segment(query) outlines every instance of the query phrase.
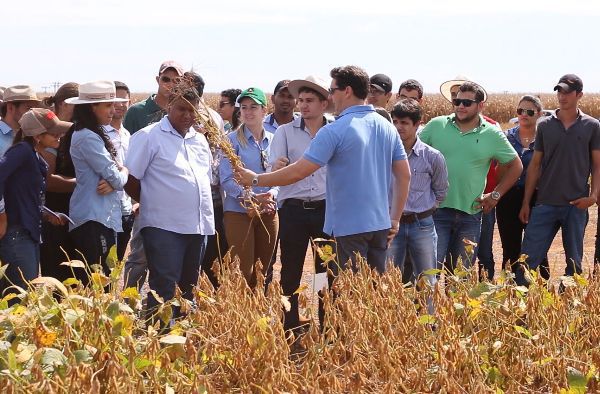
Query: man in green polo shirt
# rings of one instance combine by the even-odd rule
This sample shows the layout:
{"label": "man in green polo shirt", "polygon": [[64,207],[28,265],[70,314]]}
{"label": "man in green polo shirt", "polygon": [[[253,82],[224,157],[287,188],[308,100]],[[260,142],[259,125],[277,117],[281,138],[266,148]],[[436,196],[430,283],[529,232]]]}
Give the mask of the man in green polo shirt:
{"label": "man in green polo shirt", "polygon": [[[470,267],[476,255],[476,249],[467,254],[465,240],[478,244],[480,235],[482,211],[486,213],[496,206],[499,199],[518,179],[522,170],[522,164],[516,152],[503,133],[495,126],[486,121],[481,115],[484,104],[484,91],[480,86],[472,82],[465,82],[460,87],[457,98],[453,99],[454,115],[435,117],[425,127],[419,136],[421,140],[441,152],[446,160],[448,171],[449,189],[445,199],[434,214],[434,221],[438,237],[437,252],[438,260],[442,262],[446,259],[446,267],[452,272],[460,256],[464,266]],[[496,160],[501,168],[499,173],[503,174],[496,187],[491,193],[483,194],[486,183],[486,177],[492,160]]]}
{"label": "man in green polo shirt", "polygon": [[128,109],[123,122],[123,126],[132,134],[149,125],[158,122],[167,113],[165,112],[171,90],[178,79],[182,77],[184,73],[183,67],[179,63],[170,60],[162,63],[156,80],[158,84],[158,90],[156,94],[151,95],[145,100],[139,102],[133,105]]}

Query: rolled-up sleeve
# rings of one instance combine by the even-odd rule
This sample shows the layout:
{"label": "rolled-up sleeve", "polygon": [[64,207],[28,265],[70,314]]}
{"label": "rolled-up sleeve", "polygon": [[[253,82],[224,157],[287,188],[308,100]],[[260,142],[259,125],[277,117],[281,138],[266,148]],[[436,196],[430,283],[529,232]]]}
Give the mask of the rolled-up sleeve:
{"label": "rolled-up sleeve", "polygon": [[105,180],[116,190],[122,190],[127,180],[127,176],[125,172],[120,171],[115,160],[110,155],[106,149],[103,141],[101,137],[92,133],[88,133],[85,137],[81,139],[77,147],[80,151],[88,164],[92,170]]}

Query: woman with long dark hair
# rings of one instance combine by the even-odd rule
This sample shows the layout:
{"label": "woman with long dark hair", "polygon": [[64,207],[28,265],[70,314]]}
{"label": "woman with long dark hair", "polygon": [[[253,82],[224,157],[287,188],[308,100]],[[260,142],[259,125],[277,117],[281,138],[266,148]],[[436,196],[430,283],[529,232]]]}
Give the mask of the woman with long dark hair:
{"label": "woman with long dark hair", "polygon": [[[5,279],[0,286],[1,292],[13,284],[26,289],[26,283],[39,275],[39,247],[41,240],[41,227],[43,214],[44,196],[46,186],[47,164],[39,154],[48,148],[57,148],[61,137],[70,127],[71,123],[60,121],[52,111],[40,108],[35,108],[26,112],[19,120],[20,128],[15,137],[14,142],[0,161],[0,216],[7,227],[0,226],[0,260],[8,266]],[[46,214],[45,219],[56,225],[63,224],[66,219]]]}
{"label": "woman with long dark hair", "polygon": [[[110,123],[114,112],[114,102],[120,102],[125,100],[116,97],[116,89],[113,81],[97,81],[80,85],[78,97],[65,100],[66,102],[75,105],[74,114],[75,123],[71,143],[70,152],[76,174],[77,184],[70,201],[69,214],[74,223],[70,225],[70,232],[76,249],[89,265],[101,264],[105,272],[109,272],[106,261],[110,249],[116,242],[116,232],[122,231],[120,197],[116,190],[122,190],[128,178],[128,170],[118,163],[116,151],[102,126]],[[77,276],[83,283],[87,283],[87,275],[78,271]]]}
{"label": "woman with long dark hair", "polygon": [[236,104],[237,97],[243,92],[239,89],[228,89],[221,92],[221,94],[217,110],[219,114],[223,119],[225,123],[224,127],[226,132],[236,131],[239,127],[241,123],[240,116],[240,108]]}
{"label": "woman with long dark hair", "polygon": [[[75,172],[69,152],[73,130],[72,126],[61,140],[59,146],[55,148],[48,148],[39,153],[48,164],[47,187],[45,205],[53,211],[69,214],[69,202],[76,183]],[[50,276],[62,281],[72,276],[71,270],[66,266],[60,264],[70,258],[76,258],[72,241],[70,237],[67,225],[57,227],[46,222],[42,223],[42,236],[44,240],[40,247],[41,276]],[[48,97],[43,100],[43,104],[52,109],[59,119],[63,121],[72,122],[74,105],[66,103],[67,99],[78,96],[79,84],[74,82],[69,82],[62,85],[53,96]]]}

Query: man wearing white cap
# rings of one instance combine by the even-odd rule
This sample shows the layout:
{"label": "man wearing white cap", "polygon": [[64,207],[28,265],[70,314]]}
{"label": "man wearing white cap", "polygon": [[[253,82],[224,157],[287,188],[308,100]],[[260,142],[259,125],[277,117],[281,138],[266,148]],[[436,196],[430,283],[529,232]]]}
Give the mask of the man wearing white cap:
{"label": "man wearing white cap", "polygon": [[6,151],[12,144],[16,132],[19,128],[18,122],[22,115],[30,109],[41,103],[32,87],[25,85],[15,85],[4,90],[2,102],[0,109],[0,113],[2,120],[0,120],[0,157],[2,157]]}
{"label": "man wearing white cap", "polygon": [[[299,326],[298,294],[294,294],[300,284],[307,247],[311,238],[330,238],[323,231],[325,217],[326,169],[322,167],[309,177],[287,186],[280,187],[278,198],[281,207],[279,211],[279,231],[281,254],[281,283],[284,295],[290,296],[291,309],[284,316],[284,327],[289,330]],[[290,81],[287,88],[296,101],[302,115],[289,123],[278,127],[271,145],[269,161],[274,171],[300,159],[321,127],[329,123],[324,113],[331,107],[328,98],[328,83],[319,77],[309,76],[304,79]],[[315,263],[315,272],[326,272],[321,259],[317,256]],[[319,314],[322,315],[322,306],[320,302]]]}

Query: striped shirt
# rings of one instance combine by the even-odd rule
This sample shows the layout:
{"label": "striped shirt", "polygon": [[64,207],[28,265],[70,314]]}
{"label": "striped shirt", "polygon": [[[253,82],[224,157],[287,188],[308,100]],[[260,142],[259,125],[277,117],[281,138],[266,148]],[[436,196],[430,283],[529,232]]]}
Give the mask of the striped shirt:
{"label": "striped shirt", "polygon": [[441,152],[425,144],[417,137],[416,142],[408,154],[408,160],[411,173],[411,177],[408,197],[404,211],[406,213],[420,213],[438,206],[445,198],[448,190],[448,175],[445,160]]}

